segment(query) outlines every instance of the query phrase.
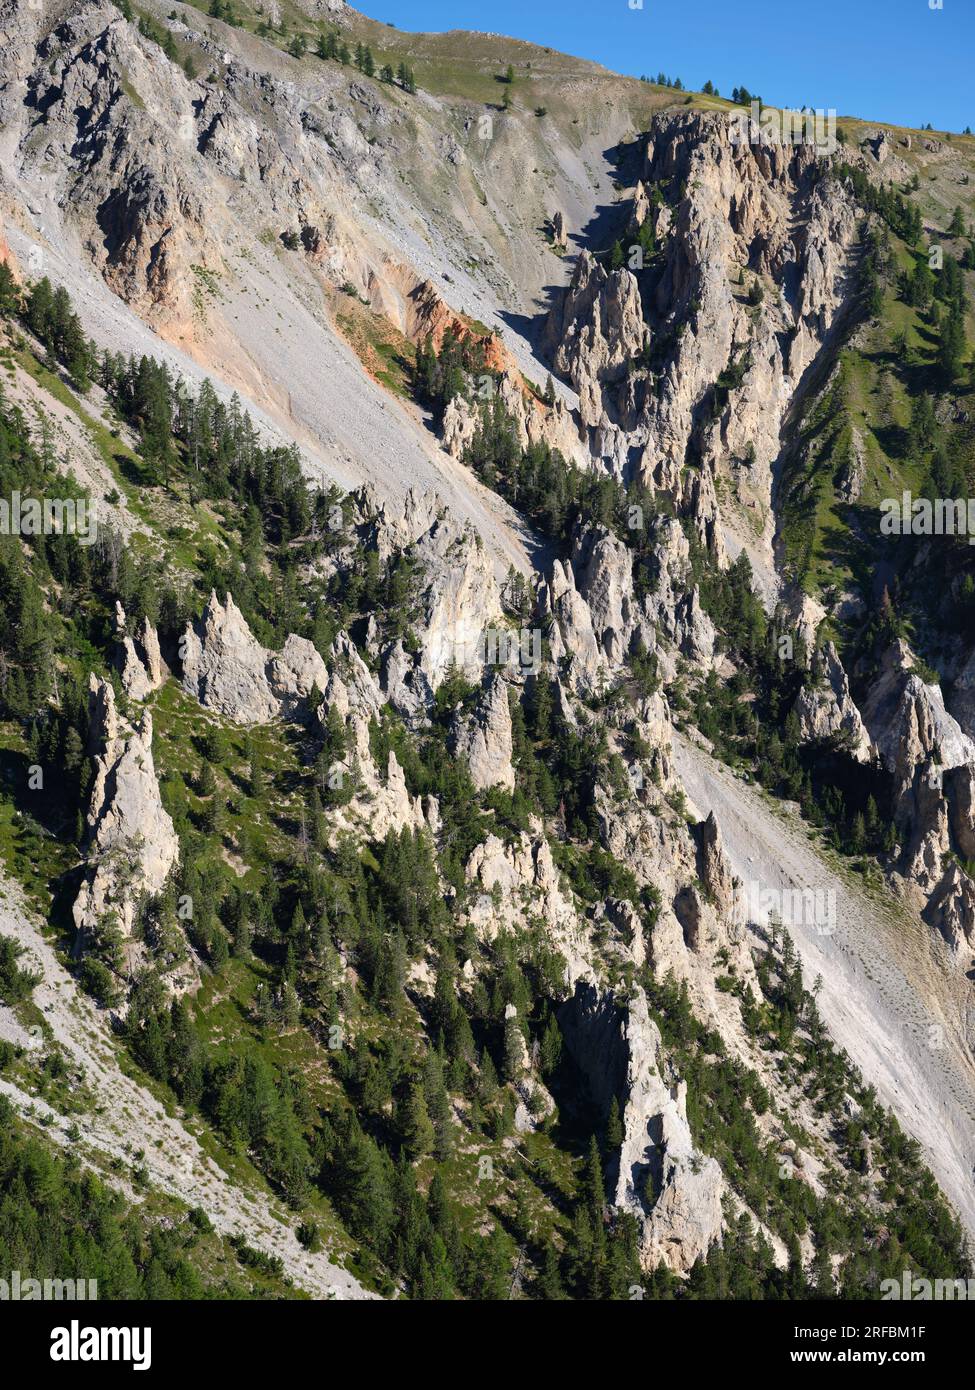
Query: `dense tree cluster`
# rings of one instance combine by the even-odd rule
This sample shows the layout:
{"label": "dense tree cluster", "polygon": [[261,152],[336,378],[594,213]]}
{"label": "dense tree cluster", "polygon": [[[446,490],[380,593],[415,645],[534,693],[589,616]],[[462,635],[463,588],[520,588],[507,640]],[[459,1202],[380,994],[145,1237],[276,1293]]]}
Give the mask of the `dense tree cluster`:
{"label": "dense tree cluster", "polygon": [[863,170],[841,162],[832,169],[833,176],[849,186],[857,202],[863,207],[878,214],[894,233],[910,246],[915,246],[920,237],[922,229],[922,219],[919,207],[895,189],[893,184],[878,184],[872,181]]}
{"label": "dense tree cluster", "polygon": [[[0,1095],[0,1264],[8,1281],[12,1270],[20,1271],[22,1279],[63,1281],[69,1279],[95,1281],[99,1300],[242,1298],[254,1296],[254,1290],[238,1280],[218,1280],[204,1273],[198,1246],[203,1230],[213,1230],[203,1211],[192,1212],[178,1222],[154,1222],[69,1154],[56,1153],[40,1139],[28,1137],[19,1129],[10,1101]],[[266,1286],[260,1296],[269,1296]]]}

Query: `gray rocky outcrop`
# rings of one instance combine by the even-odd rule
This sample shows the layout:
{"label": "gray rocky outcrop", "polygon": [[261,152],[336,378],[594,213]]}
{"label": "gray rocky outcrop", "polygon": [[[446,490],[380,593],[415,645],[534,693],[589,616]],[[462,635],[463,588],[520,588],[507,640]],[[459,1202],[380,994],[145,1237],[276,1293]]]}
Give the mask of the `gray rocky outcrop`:
{"label": "gray rocky outcrop", "polygon": [[453,756],[466,759],[475,789],[483,791],[498,784],[507,790],[514,790],[515,775],[512,763],[512,725],[508,699],[508,685],[499,674],[490,679],[473,713],[457,721],[451,742]]}
{"label": "gray rocky outcrop", "polygon": [[283,715],[295,717],[315,691],[323,692],[328,680],[328,671],[325,663],[317,649],[309,639],[290,634],[287,638],[281,652],[271,655],[268,668],[269,685]]}
{"label": "gray rocky outcrop", "polygon": [[264,724],[280,717],[301,718],[308,700],[316,689],[321,692],[329,679],[326,665],[312,641],[290,633],[280,653],[271,652],[258,642],[229,592],[222,603],[213,590],[199,620],[189,622],[180,643],[183,688],[206,708],[244,725]]}
{"label": "gray rocky outcrop", "polygon": [[90,747],[95,773],[86,821],[85,877],[73,907],[74,924],[82,936],[94,932],[105,915],[113,917],[126,936],[131,933],[141,899],[159,895],[178,860],[179,845],[172,820],[163,807],[152,755],[152,715],[146,710],[134,726],[119,715],[111,685],[92,675],[89,683]]}
{"label": "gray rocky outcrop", "polygon": [[603,413],[603,387],[622,381],[629,362],[641,352],[646,335],[638,284],[635,276],[624,267],[608,273],[585,249],[579,256],[570,285],[563,300],[553,310],[546,324],[543,342],[552,359],[555,369],[569,379],[579,394],[581,416],[584,422],[598,423]]}
{"label": "gray rocky outcrop", "polygon": [[665,1059],[659,1030],[649,1017],[645,993],[637,987],[627,1005],[591,986],[581,985],[560,1010],[559,1019],[568,1048],[588,1080],[594,1101],[605,1115],[614,1096],[620,1104],[623,1132],[622,1146],[608,1173],[614,1206],[635,1216],[640,1227],[640,1257],[644,1268],[651,1269],[661,1262],[680,1275],[687,1275],[696,1260],[705,1257],[712,1244],[721,1240],[724,1224],[722,1206],[725,1183],[718,1163],[695,1148],[686,1113],[686,1083],[673,1075]]}
{"label": "gray rocky outcrop", "polygon": [[598,693],[621,671],[637,644],[657,658],[663,675],[673,676],[678,656],[684,656],[706,668],[714,661],[716,635],[714,626],[701,607],[699,590],[691,578],[690,545],[679,523],[671,517],[652,521],[655,586],[638,599],[634,588],[633,553],[623,540],[603,526],[585,526],[575,535],[569,561],[554,561],[548,582],[539,589],[539,606],[543,620],[552,619],[549,636],[554,663],[567,662],[569,684],[579,693]]}
{"label": "gray rocky outcrop", "polygon": [[559,209],[552,214],[551,223],[552,245],[558,250],[563,251],[567,249],[568,241],[568,234],[564,215]]}
{"label": "gray rocky outcrop", "polygon": [[799,693],[794,708],[803,742],[821,742],[836,741],[846,747],[858,762],[867,762],[871,756],[870,739],[860,714],[851,696],[848,677],[833,643],[829,642],[823,647],[818,678],[812,675]]}
{"label": "gray rocky outcrop", "polygon": [[478,391],[454,396],[445,409],[441,427],[441,444],[453,458],[462,458],[475,435],[484,405],[497,397],[512,422],[519,445],[524,450],[535,445],[545,445],[560,452],[565,459],[585,467],[590,461],[571,408],[560,398],[551,405],[544,403],[526,389],[510,371],[503,371],[496,382],[491,378],[490,394],[484,398]]}
{"label": "gray rocky outcrop", "polygon": [[507,842],[492,833],[473,850],[465,866],[465,877],[475,895],[467,916],[480,937],[486,941],[492,941],[499,933],[529,922],[540,935],[545,934],[566,961],[566,987],[570,990],[578,979],[592,977],[594,969],[590,944],[570,893],[564,888],[549,845],[538,824],[530,832],[524,830],[517,839]]}
{"label": "gray rocky outcrop", "polygon": [[537,1058],[529,1047],[524,1033],[518,1021],[518,1012],[515,1005],[509,1003],[505,1006],[504,1017],[506,1054],[513,1073],[512,1079],[518,1099],[515,1116],[515,1128],[518,1133],[529,1132],[537,1128],[540,1123],[555,1113],[555,1102],[538,1075]]}
{"label": "gray rocky outcrop", "polygon": [[923,914],[967,961],[975,944],[972,932],[973,886],[953,855],[970,860],[975,841],[972,811],[975,788],[975,745],[946,708],[940,685],[929,681],[906,642],[900,639],[888,649],[863,707],[864,720],[884,765],[894,780],[895,821],[902,841],[898,870],[924,895]]}
{"label": "gray rocky outcrop", "polygon": [[[370,724],[380,716],[385,702],[379,686],[346,632],[340,632],[331,646],[318,718],[326,731],[336,719],[343,731],[344,750],[336,754],[328,773],[329,791],[339,793],[333,816],[335,830],[352,829],[366,833],[369,839],[383,839],[390,830],[423,829],[429,824],[420,797],[410,795],[403,770],[394,752],[389,750],[384,767],[377,765],[370,742]],[[428,809],[435,818],[435,806]]]}
{"label": "gray rocky outcrop", "polygon": [[133,635],[129,634],[125,612],[120,603],[116,603],[116,630],[118,645],[118,664],[123,689],[131,699],[142,701],[162,686],[169,674],[162,659],[157,631],[145,616]]}
{"label": "gray rocky outcrop", "polygon": [[243,725],[273,721],[279,711],[279,705],[272,692],[267,673],[269,654],[253,635],[244,617],[228,592],[225,602],[221,602],[213,590],[199,620],[188,623],[181,645],[183,688],[205,707]]}
{"label": "gray rocky outcrop", "polygon": [[[781,427],[801,377],[823,348],[853,289],[852,257],[857,238],[857,209],[846,188],[820,176],[817,151],[811,144],[771,146],[734,140],[734,122],[720,112],[681,111],[656,114],[646,137],[642,171],[634,192],[629,234],[652,216],[663,265],[652,296],[644,303],[639,280],[626,267],[610,272],[583,251],[569,287],[549,311],[541,341],[553,364],[578,390],[581,433],[597,463],[622,479],[633,476],[671,496],[680,514],[689,516],[703,542],[720,560],[721,540],[715,481],[720,469],[732,474],[744,458],[750,461],[748,492],[767,516],[771,508],[772,464],[779,452]],[[652,185],[667,196],[654,210],[645,190]],[[753,280],[763,296],[750,304],[743,291]],[[645,361],[641,350],[649,340],[652,355]],[[699,468],[686,468],[690,456],[700,460]]]}

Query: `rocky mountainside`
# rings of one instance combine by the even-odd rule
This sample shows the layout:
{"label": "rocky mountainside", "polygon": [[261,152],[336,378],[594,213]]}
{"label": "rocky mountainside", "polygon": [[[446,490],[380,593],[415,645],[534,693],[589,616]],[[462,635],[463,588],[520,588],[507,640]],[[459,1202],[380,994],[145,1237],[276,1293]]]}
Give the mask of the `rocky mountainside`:
{"label": "rocky mountainside", "polygon": [[[0,1128],[35,1144],[39,1127],[127,1201],[146,1238],[109,1285],[138,1294],[515,1299],[878,1297],[884,1278],[966,1276],[975,1226],[975,564],[966,533],[973,477],[973,138],[841,121],[835,143],[764,138],[728,100],[640,81],[497,35],[407,35],[330,0],[264,6],[0,0],[0,503],[0,857]],[[159,1243],[154,1202],[207,1246],[205,1291]],[[59,526],[25,525],[29,497],[71,504]]]}

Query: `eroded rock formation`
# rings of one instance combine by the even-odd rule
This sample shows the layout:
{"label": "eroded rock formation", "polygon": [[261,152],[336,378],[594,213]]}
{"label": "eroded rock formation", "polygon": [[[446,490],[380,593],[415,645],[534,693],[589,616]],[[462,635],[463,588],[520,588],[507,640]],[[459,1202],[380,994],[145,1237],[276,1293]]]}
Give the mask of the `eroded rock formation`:
{"label": "eroded rock formation", "polygon": [[133,727],[118,714],[111,685],[92,675],[89,686],[91,753],[96,771],[87,817],[86,876],[72,909],[75,926],[82,935],[95,932],[107,914],[127,936],[132,930],[140,900],[160,894],[178,859],[179,845],[171,818],[163,807],[152,756],[152,716],[147,710]]}

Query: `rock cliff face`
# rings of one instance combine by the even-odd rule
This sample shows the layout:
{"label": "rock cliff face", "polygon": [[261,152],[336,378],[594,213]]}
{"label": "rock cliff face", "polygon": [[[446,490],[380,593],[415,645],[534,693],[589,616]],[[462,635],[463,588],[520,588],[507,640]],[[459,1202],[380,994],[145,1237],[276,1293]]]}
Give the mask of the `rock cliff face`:
{"label": "rock cliff face", "polygon": [[515,784],[515,775],[512,763],[512,727],[508,701],[508,685],[499,675],[495,675],[484,692],[473,715],[458,721],[452,743],[454,756],[466,759],[474,786],[480,791],[498,785],[513,791]]}
{"label": "rock cliff face", "polygon": [[662,675],[673,676],[679,657],[688,658],[705,669],[713,663],[715,652],[715,628],[701,607],[699,592],[691,576],[690,545],[679,523],[670,517],[653,520],[653,564],[657,583],[639,598],[634,587],[633,552],[615,535],[602,526],[582,526],[575,536],[569,560],[554,562],[548,582],[540,589],[539,606],[543,621],[552,620],[550,639],[554,661],[566,663],[570,683],[578,692],[593,693],[605,688],[617,676],[639,643],[657,661]]}
{"label": "rock cliff face", "polygon": [[812,681],[800,691],[795,707],[803,741],[812,743],[836,740],[849,749],[857,761],[864,762],[870,759],[870,741],[859,712],[851,697],[848,677],[833,643],[827,643],[823,651],[822,670],[818,680]]}
{"label": "rock cliff face", "polygon": [[145,617],[133,636],[128,633],[126,617],[121,605],[116,604],[116,629],[119,645],[118,662],[123,688],[130,698],[143,701],[163,684],[169,674],[161,657],[158,635],[154,628]]}
{"label": "rock cliff face", "polygon": [[[766,945],[731,867],[735,817],[689,806],[674,763],[673,728],[688,729],[705,681],[739,694],[744,724],[761,698],[738,668],[722,575],[740,549],[758,563],[767,610],[814,649],[824,621],[853,610],[805,594],[782,563],[780,467],[804,401],[837,371],[835,347],[856,295],[862,209],[808,148],[736,144],[720,111],[658,110],[627,156],[633,188],[615,214],[627,255],[557,256],[522,191],[568,142],[540,146],[513,114],[480,164],[469,106],[441,93],[408,94],[324,59],[309,64],[191,7],[150,13],[207,67],[198,81],[109,3],[0,2],[0,37],[9,47],[0,98],[4,175],[24,198],[10,236],[54,254],[123,351],[165,351],[175,379],[195,357],[254,398],[301,449],[316,486],[338,478],[344,493],[335,535],[319,547],[290,532],[277,553],[330,600],[378,574],[397,601],[354,611],[327,651],[293,632],[276,652],[260,642],[230,595],[214,592],[182,635],[178,679],[205,711],[241,726],[301,720],[298,781],[320,798],[324,832],[308,855],[307,896],[348,846],[372,872],[388,832],[420,832],[435,859],[448,948],[463,943],[473,1019],[509,947],[523,976],[546,973],[542,1021],[554,1017],[600,1111],[619,1102],[624,1138],[606,1169],[611,1205],[637,1219],[642,1264],[686,1275],[724,1235],[724,1210],[745,1205],[733,1166],[698,1149],[688,1119],[688,1089],[647,1007],[652,988],[671,981],[732,1062],[760,1073],[773,1099],[756,1123],[765,1142],[800,1113],[809,1152],[828,1153],[839,1183],[852,1166],[822,1115],[749,1032],[747,1001],[764,995],[756,961]],[[975,740],[975,656],[956,641],[943,693],[904,642],[893,645],[877,674],[851,664],[856,702],[836,644],[823,646],[791,709],[802,744],[841,749],[892,791],[898,850],[880,862],[914,909],[922,943],[970,970],[975,942]],[[154,776],[150,709],[123,720],[107,683],[91,678],[93,768],[84,879],[73,913],[83,938],[110,914],[131,939],[141,899],[160,893],[177,864],[178,843]],[[485,398],[500,401],[522,451],[544,444],[601,481],[636,485],[639,550],[624,535],[620,497],[538,534],[463,464]],[[450,400],[437,441],[422,403],[385,389],[410,378],[398,349],[451,334],[477,338],[489,371]],[[554,1114],[559,1091],[539,1065],[538,1015],[490,996],[522,1134]],[[156,630],[146,621],[133,632],[120,606],[114,660],[128,701],[144,706],[168,678]],[[440,948],[441,920],[412,949],[403,1011],[420,1053],[433,1039],[423,1001]],[[589,174],[584,188],[545,189],[555,250],[567,252],[595,211]],[[869,504],[870,438],[858,425],[835,489],[845,505]],[[365,935],[339,951],[349,997],[375,1022]],[[448,757],[466,761],[477,797],[469,809],[424,794]],[[588,130],[565,163],[585,169],[633,125],[629,104],[612,142]],[[241,528],[227,497],[209,518],[234,564]],[[879,135],[859,160],[903,172],[889,140]],[[549,693],[555,728],[528,730],[538,689]],[[565,756],[548,797],[524,770]],[[458,673],[478,692],[452,712],[442,704]],[[552,397],[534,386],[537,350],[560,381]],[[341,0],[302,0],[303,13],[344,15]],[[535,304],[532,352],[513,326]],[[165,555],[174,489],[157,537]],[[320,616],[303,597],[302,632]]]}
{"label": "rock cliff face", "polygon": [[570,286],[563,300],[552,312],[546,324],[543,344],[551,354],[555,369],[570,380],[579,394],[580,411],[583,421],[594,425],[602,421],[604,407],[604,388],[619,384],[625,377],[627,366],[640,354],[646,334],[637,279],[631,272],[623,268],[607,273],[587,250],[579,256]]}
{"label": "rock cliff face", "polygon": [[[184,134],[194,126],[194,88],[176,65],[155,63],[151,46],[108,4],[87,4],[66,16],[44,43],[46,62],[26,76],[28,109],[44,132],[43,149],[34,153],[61,177],[85,180],[83,222],[88,248],[108,283],[126,299],[175,322],[192,319],[193,263],[218,268],[221,260],[211,229],[214,209],[203,184],[189,170],[180,143],[161,128],[158,118],[165,110]],[[42,22],[41,7],[23,6],[21,39],[26,39],[33,24]],[[125,83],[152,94],[149,105],[127,101]]]}
{"label": "rock cliff face", "polygon": [[492,649],[489,638],[500,633],[502,610],[492,560],[471,528],[460,528],[446,518],[439,519],[415,542],[414,553],[424,572],[424,587],[420,596],[421,616],[418,625],[422,645],[418,668],[434,692],[452,667],[473,679],[478,679],[487,667],[497,662],[497,642]]}
{"label": "rock cliff face", "polygon": [[[551,308],[541,339],[554,367],[578,392],[580,433],[599,466],[669,493],[680,516],[721,564],[727,530],[749,530],[753,555],[772,572],[775,513],[773,474],[794,410],[817,371],[829,376],[832,350],[855,290],[859,214],[849,188],[827,177],[811,146],[736,142],[732,123],[717,113],[679,112],[659,115],[650,125],[632,201],[629,236],[652,224],[656,252],[651,270],[636,262],[611,272],[587,252],[579,255],[570,286]],[[970,659],[956,662],[949,696],[953,717],[939,688],[909,674],[914,659],[891,654],[859,710],[835,644],[826,643],[794,705],[801,740],[808,744],[831,744],[864,765],[876,764],[894,779],[895,818],[901,840],[896,869],[925,915],[968,958],[966,887],[951,870],[953,853],[966,857],[968,815],[965,790],[973,761],[969,711]],[[656,586],[636,600],[629,549],[599,527],[580,530],[568,563],[557,564],[540,595],[542,614],[553,620],[552,649],[575,693],[605,693],[636,641],[653,656],[664,679],[671,678],[681,657],[704,669],[715,659],[715,635],[689,580],[688,542],[678,521],[657,522]],[[813,644],[825,610],[775,579],[769,588],[806,642]],[[865,468],[864,441],[853,431],[848,475],[836,484],[847,500],[860,495]],[[702,903],[691,889],[677,899],[677,914],[688,942],[699,939]],[[746,526],[735,519],[735,506],[756,511]]]}
{"label": "rock cliff face", "polygon": [[[550,312],[542,335],[554,365],[578,389],[580,426],[592,454],[624,480],[633,477],[668,491],[716,555],[722,553],[714,479],[727,475],[742,506],[759,504],[770,517],[772,477],[783,420],[804,374],[820,352],[850,296],[857,214],[844,189],[823,179],[812,147],[736,144],[732,124],[719,113],[681,112],[656,115],[646,139],[641,174],[634,190],[630,228],[634,233],[646,222],[653,224],[662,262],[652,271],[624,267],[609,273],[585,251],[578,258],[570,287]],[[668,200],[653,211],[645,189],[652,184]],[[762,290],[749,301],[746,291],[753,283]]]}
{"label": "rock cliff face", "polygon": [[975,784],[975,745],[946,708],[940,686],[917,673],[917,660],[907,643],[900,639],[889,648],[863,707],[864,721],[894,784],[895,818],[902,842],[898,870],[929,899],[924,909],[926,918],[939,928],[964,963],[970,960],[975,941],[972,932],[972,883],[950,858],[953,851],[968,860],[975,841],[972,834],[972,789]]}
{"label": "rock cliff face", "polygon": [[[580,466],[591,464],[591,457],[580,436],[578,417],[562,399],[557,400],[551,405],[544,404],[528,392],[511,370],[504,370],[486,400],[498,399],[513,422],[517,439],[522,448],[542,444],[559,451],[565,459]],[[441,426],[441,443],[453,458],[462,458],[474,437],[485,398],[472,394],[455,396],[447,406]]]}
{"label": "rock cliff face", "polygon": [[538,824],[529,832],[524,832],[512,843],[507,844],[495,835],[489,835],[472,853],[465,868],[465,877],[477,894],[468,915],[476,931],[486,940],[493,940],[499,932],[525,922],[534,923],[540,932],[546,935],[566,959],[566,987],[570,989],[578,979],[591,977],[594,969],[593,959],[583,923],[571,895],[567,890],[555,865],[550,847]]}
{"label": "rock cliff face", "polygon": [[268,674],[269,683],[273,694],[278,701],[281,712],[285,717],[299,717],[305,703],[316,689],[321,694],[329,677],[326,664],[311,640],[290,633],[280,653],[271,655]]}
{"label": "rock cliff face", "polygon": [[183,688],[204,706],[240,724],[261,724],[279,717],[297,717],[315,688],[322,691],[329,677],[325,663],[311,641],[290,633],[280,654],[271,652],[258,643],[229,592],[223,604],[213,590],[198,622],[189,622],[180,645],[183,667],[182,680]]}
{"label": "rock cliff face", "polygon": [[[328,670],[318,717],[326,729],[330,718],[339,720],[344,730],[345,752],[335,760],[329,772],[329,784],[336,791],[351,791],[351,799],[346,798],[336,816],[336,829],[348,828],[365,829],[368,839],[383,839],[389,830],[399,831],[404,828],[423,829],[427,823],[420,798],[410,796],[402,769],[393,750],[389,752],[385,768],[378,767],[371,751],[369,730],[371,722],[380,715],[385,702],[381,691],[348,635],[338,633],[329,655]],[[432,819],[437,815],[434,802],[429,808]]]}
{"label": "rock cliff face", "polygon": [[648,1270],[661,1262],[680,1274],[686,1274],[723,1232],[722,1196],[725,1184],[718,1164],[695,1149],[686,1115],[686,1082],[665,1077],[659,1030],[649,1018],[645,995],[638,989],[626,1007],[588,985],[579,987],[560,1015],[567,1044],[588,1079],[594,1099],[606,1114],[614,1097],[621,1101],[623,1141],[610,1176],[614,1205],[633,1214],[639,1221],[641,1261]]}
{"label": "rock cliff face", "polygon": [[267,674],[269,654],[256,640],[230,593],[223,604],[212,590],[199,622],[188,624],[181,645],[184,689],[206,707],[244,725],[268,722],[278,715],[278,705],[272,693]]}
{"label": "rock cliff face", "polygon": [[134,728],[118,715],[111,685],[92,676],[89,688],[91,747],[95,773],[87,819],[86,876],[73,908],[74,925],[82,935],[96,930],[104,915],[112,916],[125,935],[131,932],[141,898],[158,896],[177,862],[179,847],[172,820],[163,808],[152,756],[152,717],[147,710]]}

